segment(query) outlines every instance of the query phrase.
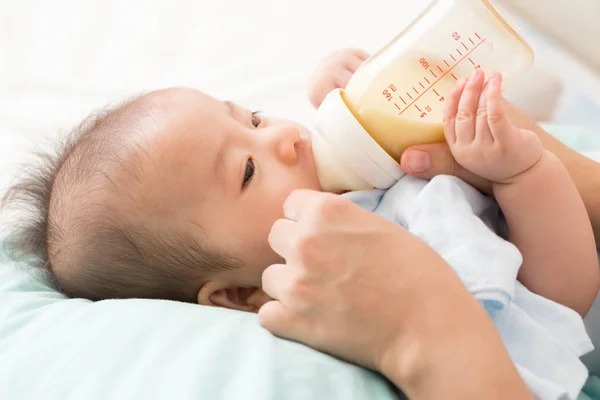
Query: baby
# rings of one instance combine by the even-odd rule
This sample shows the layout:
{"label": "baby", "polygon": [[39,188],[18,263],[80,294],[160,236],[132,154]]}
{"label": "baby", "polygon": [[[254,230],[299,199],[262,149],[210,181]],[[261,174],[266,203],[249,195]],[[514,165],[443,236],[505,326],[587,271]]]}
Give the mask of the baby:
{"label": "baby", "polygon": [[[260,290],[262,272],[269,264],[282,262],[267,244],[267,237],[273,222],[281,216],[283,200],[295,189],[320,189],[312,158],[308,129],[294,122],[261,115],[229,102],[222,102],[193,89],[172,88],[137,97],[113,109],[91,116],[76,129],[54,157],[45,154],[39,169],[31,169],[30,175],[7,193],[19,208],[30,207],[32,212],[19,231],[19,246],[23,252],[38,254],[66,295],[97,300],[111,298],[161,298],[255,311],[265,299]],[[344,86],[368,55],[360,50],[349,49],[335,52],[314,72],[309,91],[311,102],[317,107],[331,89]],[[526,162],[536,163],[543,153],[539,144],[533,159]],[[576,265],[563,267],[583,270],[597,266]],[[584,301],[589,307],[595,294],[592,288],[590,298]],[[588,286],[596,288],[596,280],[591,279]],[[539,243],[544,248],[551,243]]]}
{"label": "baby", "polygon": [[[194,89],[172,88],[143,95],[86,119],[53,156],[43,156],[41,168],[31,170],[29,176],[9,190],[6,200],[19,207],[29,207],[31,212],[13,238],[21,253],[38,255],[65,295],[96,300],[115,298],[148,298],[167,299],[255,312],[269,299],[261,289],[261,274],[268,265],[284,262],[268,245],[267,237],[274,222],[282,216],[282,205],[290,193],[297,189],[321,190],[312,157],[309,130],[294,122],[262,115],[226,101],[220,101]],[[460,82],[447,100],[445,131],[457,160],[465,168],[494,182],[499,191],[517,180],[528,181],[528,171],[548,175],[548,179],[568,180],[559,186],[571,195],[548,199],[539,207],[552,209],[554,202],[572,201],[575,207],[583,207],[570,178],[552,173],[559,160],[544,150],[534,133],[514,127],[497,101],[493,113],[502,117],[491,130],[486,114],[478,113],[492,96],[499,97],[501,77],[494,75],[484,89],[482,72]],[[514,192],[499,200],[507,219],[509,238],[523,254],[522,281],[536,292],[585,314],[593,302],[598,286],[597,262],[590,224],[532,226],[530,222],[512,216],[529,199]],[[310,89],[310,100],[317,107],[330,90],[344,85],[368,55],[358,50],[342,50],[331,55],[315,73]],[[465,134],[455,126],[468,120],[460,111],[466,107],[478,116],[472,123],[470,145],[459,145]],[[472,149],[498,142],[497,157],[490,158],[487,152],[474,159]],[[540,259],[538,254],[554,246],[564,250],[559,257]],[[577,291],[555,289],[566,279],[582,282]],[[547,241],[564,237],[565,228],[573,240],[573,246]],[[545,235],[528,235],[543,228]]]}

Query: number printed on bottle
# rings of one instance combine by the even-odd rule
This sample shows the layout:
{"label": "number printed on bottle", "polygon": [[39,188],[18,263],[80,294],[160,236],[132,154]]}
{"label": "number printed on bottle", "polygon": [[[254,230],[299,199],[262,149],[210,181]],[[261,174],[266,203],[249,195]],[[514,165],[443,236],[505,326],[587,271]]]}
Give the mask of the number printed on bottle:
{"label": "number printed on bottle", "polygon": [[388,101],[391,101],[392,97],[392,94],[386,89],[384,89],[382,93],[383,94],[385,98],[387,98]]}

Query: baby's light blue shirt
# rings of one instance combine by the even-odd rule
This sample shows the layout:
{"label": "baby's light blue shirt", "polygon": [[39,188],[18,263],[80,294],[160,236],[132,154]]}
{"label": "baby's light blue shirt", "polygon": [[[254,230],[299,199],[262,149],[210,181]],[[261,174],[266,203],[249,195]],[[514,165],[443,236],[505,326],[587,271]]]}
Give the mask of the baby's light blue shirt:
{"label": "baby's light blue shirt", "polygon": [[511,357],[524,380],[538,399],[576,399],[588,375],[587,370],[578,357],[594,349],[580,316],[575,311],[531,292],[517,281],[517,274],[522,262],[521,255],[516,247],[497,234],[502,225],[499,209],[495,202],[461,180],[450,176],[439,176],[430,181],[405,176],[388,190],[372,190],[347,193],[343,195],[365,209],[383,216],[423,239],[441,255],[458,275],[468,289],[487,311],[494,322]]}

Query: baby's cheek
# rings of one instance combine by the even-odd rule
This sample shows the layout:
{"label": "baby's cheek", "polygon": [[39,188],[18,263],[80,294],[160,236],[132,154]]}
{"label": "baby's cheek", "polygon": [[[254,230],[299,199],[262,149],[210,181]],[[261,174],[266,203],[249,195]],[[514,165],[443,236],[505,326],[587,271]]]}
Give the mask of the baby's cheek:
{"label": "baby's cheek", "polygon": [[302,174],[294,174],[295,171],[278,171],[278,174],[273,173],[268,184],[260,194],[260,199],[254,204],[260,204],[252,212],[256,218],[255,225],[261,227],[262,234],[266,240],[275,221],[284,217],[283,206],[285,202],[291,193],[298,189],[307,189],[312,187]]}
{"label": "baby's cheek", "polygon": [[282,262],[280,258],[271,248],[268,241],[269,234],[275,221],[283,216],[283,212],[268,207],[264,207],[254,211],[252,218],[247,221],[246,225],[245,240],[242,245],[245,249],[244,254],[245,260],[249,262],[249,265],[254,266],[260,274],[262,274],[262,269],[258,271],[262,267],[264,270],[270,264]]}
{"label": "baby's cheek", "polygon": [[283,202],[273,198],[266,198],[261,202],[257,204],[246,212],[246,217],[242,223],[247,236],[254,242],[258,239],[262,241],[266,239],[275,221],[283,216]]}
{"label": "baby's cheek", "polygon": [[290,174],[279,174],[279,176],[274,176],[268,186],[268,189],[263,194],[263,202],[265,206],[264,208],[272,215],[276,215],[280,216],[283,215],[283,205],[288,197],[299,185],[296,184],[296,180],[294,176],[290,176]]}

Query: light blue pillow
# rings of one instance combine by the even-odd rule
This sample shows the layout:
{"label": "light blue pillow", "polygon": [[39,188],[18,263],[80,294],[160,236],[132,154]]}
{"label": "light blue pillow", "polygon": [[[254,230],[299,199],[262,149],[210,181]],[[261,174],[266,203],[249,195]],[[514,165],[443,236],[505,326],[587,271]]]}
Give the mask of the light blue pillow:
{"label": "light blue pillow", "polygon": [[584,126],[579,126],[551,123],[546,123],[542,124],[542,127],[555,137],[570,147],[580,152],[590,152],[600,151],[600,127]]}
{"label": "light blue pillow", "polygon": [[4,252],[0,250],[0,399],[89,400],[184,399],[331,399],[335,400],[370,399],[392,400],[398,398],[394,388],[380,375],[341,361],[299,344],[276,338],[260,327],[256,315],[169,301],[147,300],[117,300],[94,302],[78,299],[67,299],[54,290],[46,274],[27,265],[10,261]]}

